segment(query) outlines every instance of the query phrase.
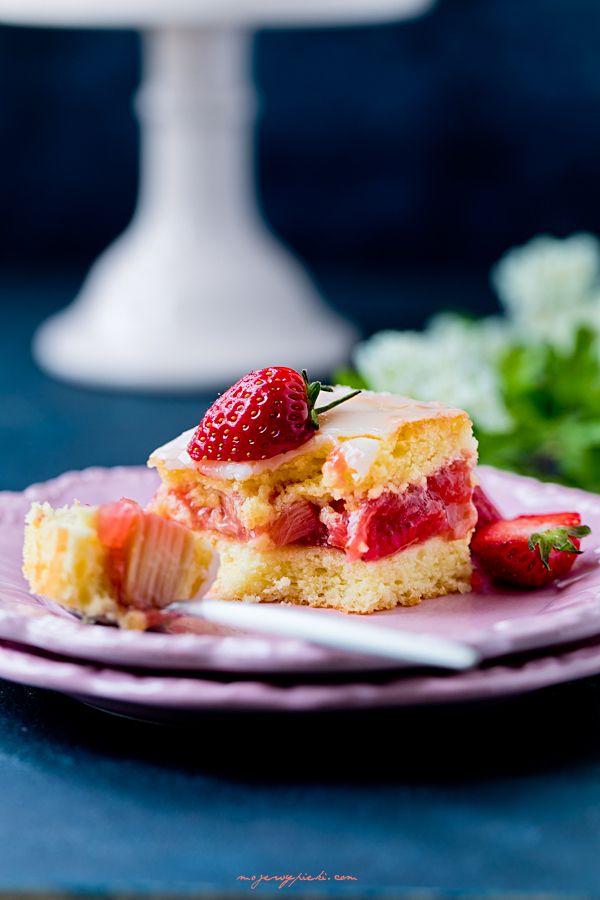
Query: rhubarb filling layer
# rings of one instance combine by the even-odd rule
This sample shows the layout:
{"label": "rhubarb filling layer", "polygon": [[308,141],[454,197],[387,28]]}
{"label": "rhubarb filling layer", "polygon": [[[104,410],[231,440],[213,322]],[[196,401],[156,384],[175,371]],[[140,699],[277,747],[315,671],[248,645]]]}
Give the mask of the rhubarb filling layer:
{"label": "rhubarb filling layer", "polygon": [[143,510],[135,501],[124,499],[98,507],[98,538],[106,552],[106,573],[120,605],[144,610],[164,606],[187,595],[190,589],[190,577],[197,588],[198,570],[195,537],[192,531],[178,523]]}
{"label": "rhubarb filling layer", "polygon": [[261,538],[270,546],[277,547],[293,544],[334,548],[344,552],[350,560],[376,561],[437,535],[452,540],[464,538],[476,523],[476,512],[472,502],[472,465],[464,458],[459,458],[441,468],[421,483],[409,485],[402,490],[389,489],[375,498],[364,497],[325,501],[321,504],[302,499],[296,500],[279,512],[263,527],[251,529],[245,527],[239,514],[241,499],[235,492],[215,491],[213,506],[201,506],[194,500],[193,487],[166,488],[166,495],[157,498],[157,506],[168,509],[168,515],[196,530],[214,532],[244,543]]}

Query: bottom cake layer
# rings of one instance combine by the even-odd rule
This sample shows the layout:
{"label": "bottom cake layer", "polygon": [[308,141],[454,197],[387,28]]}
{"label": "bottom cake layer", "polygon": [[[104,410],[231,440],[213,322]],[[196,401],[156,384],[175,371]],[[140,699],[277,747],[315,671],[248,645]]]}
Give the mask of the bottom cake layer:
{"label": "bottom cake layer", "polygon": [[424,599],[470,590],[471,566],[468,537],[452,541],[436,537],[377,561],[349,561],[343,552],[330,548],[290,546],[269,550],[258,550],[250,545],[215,535],[213,542],[220,557],[217,579],[211,588],[210,595],[222,599],[252,602],[281,601],[320,607],[329,607],[351,613],[367,613],[400,605],[412,606]]}

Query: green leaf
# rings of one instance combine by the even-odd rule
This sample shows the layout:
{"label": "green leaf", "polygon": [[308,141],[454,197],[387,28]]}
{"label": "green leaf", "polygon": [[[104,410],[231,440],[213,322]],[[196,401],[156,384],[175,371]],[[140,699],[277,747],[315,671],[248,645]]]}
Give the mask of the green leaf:
{"label": "green leaf", "polygon": [[514,343],[505,353],[498,364],[502,398],[514,423],[512,431],[501,434],[489,433],[475,427],[480,444],[480,460],[484,462],[540,478],[600,491],[600,352],[597,335],[588,329],[581,328],[575,336],[572,349],[564,351],[548,345],[525,346]]}
{"label": "green leaf", "polygon": [[349,368],[339,368],[333,375],[333,379],[335,383],[357,389],[369,389],[369,385],[359,373]]}

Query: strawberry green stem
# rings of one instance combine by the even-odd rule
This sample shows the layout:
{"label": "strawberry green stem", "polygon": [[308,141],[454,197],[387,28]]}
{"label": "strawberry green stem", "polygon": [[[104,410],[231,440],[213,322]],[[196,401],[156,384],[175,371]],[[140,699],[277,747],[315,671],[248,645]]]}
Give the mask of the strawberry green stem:
{"label": "strawberry green stem", "polygon": [[570,538],[581,538],[592,533],[588,525],[570,527],[560,526],[532,534],[528,541],[528,548],[533,551],[537,545],[539,549],[540,558],[545,568],[550,569],[550,554],[552,550],[578,554],[582,553]]}
{"label": "strawberry green stem", "polygon": [[361,393],[361,390],[355,390],[344,396],[335,400],[324,406],[316,408],[315,404],[321,391],[328,392],[333,392],[333,386],[322,384],[318,381],[310,382],[306,370],[302,370],[302,376],[306,386],[309,409],[309,414],[311,423],[315,429],[319,428],[318,416],[321,414],[330,410]]}
{"label": "strawberry green stem", "polygon": [[315,409],[316,414],[318,415],[325,412],[330,410],[338,406],[342,403],[356,396],[362,392],[358,389],[324,406]]}

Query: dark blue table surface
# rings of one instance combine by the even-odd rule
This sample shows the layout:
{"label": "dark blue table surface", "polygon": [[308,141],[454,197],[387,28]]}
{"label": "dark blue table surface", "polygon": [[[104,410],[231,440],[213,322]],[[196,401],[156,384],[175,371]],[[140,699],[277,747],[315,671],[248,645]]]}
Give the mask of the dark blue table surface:
{"label": "dark blue table surface", "polygon": [[[237,876],[327,873],[311,887],[322,895],[416,897],[542,892],[553,895],[600,894],[600,681],[591,679],[504,702],[445,710],[397,711],[292,716],[268,715],[202,716],[185,728],[160,727],[109,716],[52,693],[0,682],[0,895],[58,892],[177,894],[229,897],[251,895],[250,887]],[[32,329],[43,316],[69,299],[75,287],[74,278],[5,275],[0,278],[0,487],[18,489],[72,467],[144,462],[148,449],[199,419],[208,398],[135,398],[82,391],[53,382],[37,372],[28,355]],[[275,883],[261,884],[254,894],[273,895]],[[284,889],[304,897],[306,882]],[[354,875],[355,881],[335,882],[334,875]]]}

